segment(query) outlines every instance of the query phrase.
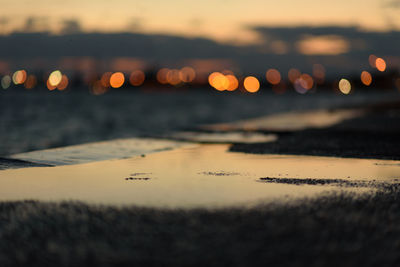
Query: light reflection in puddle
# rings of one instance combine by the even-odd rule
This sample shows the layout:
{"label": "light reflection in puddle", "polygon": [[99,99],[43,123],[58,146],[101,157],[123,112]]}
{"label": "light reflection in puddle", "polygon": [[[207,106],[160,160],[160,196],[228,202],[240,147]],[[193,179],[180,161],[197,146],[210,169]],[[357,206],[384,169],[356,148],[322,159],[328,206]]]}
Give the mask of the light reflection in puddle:
{"label": "light reflection in puddle", "polygon": [[236,205],[248,205],[264,202],[292,199],[299,197],[314,196],[324,192],[340,191],[347,190],[361,192],[374,190],[370,188],[349,188],[309,184],[297,185],[278,183],[259,183],[261,177],[292,178],[344,179],[351,181],[369,181],[376,180],[390,182],[397,178],[400,171],[400,165],[376,165],[380,164],[397,164],[399,161],[390,161],[363,159],[349,159],[305,156],[259,155],[227,152],[229,145],[196,145],[153,154],[147,156],[120,160],[112,160],[68,166],[0,170],[0,201],[31,199],[50,201],[61,200],[76,200],[99,204],[131,204],[155,207],[216,207]]}

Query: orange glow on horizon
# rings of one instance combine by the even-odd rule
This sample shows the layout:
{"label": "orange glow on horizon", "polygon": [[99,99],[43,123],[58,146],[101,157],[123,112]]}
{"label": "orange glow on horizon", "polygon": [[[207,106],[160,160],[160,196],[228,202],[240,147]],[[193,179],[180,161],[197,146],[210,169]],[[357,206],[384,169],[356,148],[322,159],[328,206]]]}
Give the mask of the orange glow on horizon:
{"label": "orange glow on horizon", "polygon": [[115,88],[119,88],[123,85],[125,81],[125,77],[123,73],[121,72],[116,72],[112,74],[110,78],[110,83],[111,87]]}
{"label": "orange glow on horizon", "polygon": [[248,92],[253,93],[258,92],[260,88],[260,84],[257,78],[253,76],[249,76],[244,79],[244,87]]}

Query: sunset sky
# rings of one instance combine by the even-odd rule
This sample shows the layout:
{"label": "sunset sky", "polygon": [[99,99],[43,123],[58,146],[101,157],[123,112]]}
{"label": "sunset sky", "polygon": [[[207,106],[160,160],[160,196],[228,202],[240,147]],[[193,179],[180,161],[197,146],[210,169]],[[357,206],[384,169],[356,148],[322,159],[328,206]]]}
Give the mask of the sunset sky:
{"label": "sunset sky", "polygon": [[125,0],[108,1],[104,0],[19,0],[1,0],[0,19],[0,32],[4,34],[15,31],[23,31],[27,29],[26,22],[29,17],[34,18],[34,29],[49,29],[55,33],[59,32],[64,20],[78,20],[83,31],[89,32],[94,31],[109,32],[132,31],[148,33],[174,34],[188,36],[199,36],[211,38],[223,42],[227,41],[247,43],[257,41],[257,36],[249,28],[253,26],[289,26],[312,25],[319,26],[323,25],[358,26],[366,29],[381,30],[400,29],[400,1],[394,0],[345,0],[327,1],[305,0],[301,1],[285,0],[274,1],[256,0],[249,1],[233,0],[210,0],[196,1],[172,0],[168,1],[158,0],[139,1]]}

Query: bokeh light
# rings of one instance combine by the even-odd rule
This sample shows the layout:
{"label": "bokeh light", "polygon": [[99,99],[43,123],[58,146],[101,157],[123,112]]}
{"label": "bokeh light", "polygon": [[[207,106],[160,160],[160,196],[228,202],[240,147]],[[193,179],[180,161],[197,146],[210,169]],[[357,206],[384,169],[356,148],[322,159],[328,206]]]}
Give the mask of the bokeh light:
{"label": "bokeh light", "polygon": [[255,77],[253,76],[249,76],[244,79],[244,87],[247,91],[251,93],[255,93],[255,92],[259,91],[260,85],[259,80]]}
{"label": "bokeh light", "polygon": [[219,72],[214,72],[210,74],[208,80],[210,85],[216,89],[216,90],[221,91],[227,90],[229,87],[229,79],[223,74]]}
{"label": "bokeh light", "polygon": [[237,78],[232,74],[229,74],[225,76],[227,79],[229,83],[229,84],[226,90],[231,91],[233,91],[237,89],[239,85],[239,82]]}
{"label": "bokeh light", "polygon": [[167,68],[163,68],[158,71],[156,76],[157,80],[160,84],[167,84],[168,82],[167,77],[167,73],[168,75],[169,69]]}
{"label": "bokeh light", "polygon": [[376,63],[377,57],[375,55],[371,54],[368,59],[370,66],[374,68],[376,67]]}
{"label": "bokeh light", "polygon": [[112,72],[105,72],[101,77],[100,81],[102,85],[102,86],[107,88],[111,86],[110,83],[110,79],[112,75]]}
{"label": "bokeh light", "polygon": [[183,67],[179,72],[179,77],[181,81],[187,83],[191,82],[195,79],[196,75],[196,73],[194,69],[190,67]]}
{"label": "bokeh light", "polygon": [[115,88],[119,88],[123,85],[125,81],[125,77],[123,73],[121,72],[116,72],[112,74],[110,78],[110,83],[111,87]]}
{"label": "bokeh light", "polygon": [[135,86],[139,86],[143,84],[145,80],[145,73],[143,71],[139,70],[134,70],[130,75],[129,81],[131,85]]}
{"label": "bokeh light", "polygon": [[180,74],[179,70],[175,69],[170,69],[167,74],[166,77],[167,80],[169,84],[173,85],[173,86],[177,85],[181,83]]}
{"label": "bokeh light", "polygon": [[297,81],[296,80],[300,78],[301,74],[301,73],[298,69],[292,68],[291,68],[288,73],[288,77],[290,82],[293,84]]}
{"label": "bokeh light", "polygon": [[95,81],[92,86],[91,85],[90,92],[94,95],[101,95],[107,92],[108,90],[108,88],[103,86],[102,82],[99,80],[100,81]]}
{"label": "bokeh light", "polygon": [[62,77],[62,73],[58,70],[54,71],[49,75],[48,81],[49,83],[52,87],[56,87],[61,81]]}
{"label": "bokeh light", "polygon": [[3,89],[8,89],[10,87],[12,79],[11,78],[9,75],[5,75],[1,80],[1,85]]}
{"label": "bokeh light", "polygon": [[344,78],[339,81],[339,90],[344,94],[349,94],[351,90],[351,84],[348,80]]}
{"label": "bokeh light", "polygon": [[60,82],[57,86],[57,89],[61,91],[65,90],[67,87],[69,82],[68,77],[64,74],[63,73],[62,78]]}
{"label": "bokeh light", "polygon": [[24,70],[19,70],[15,72],[14,73],[12,77],[12,81],[13,81],[15,85],[23,84],[26,80],[27,76],[27,72]]}
{"label": "bokeh light", "polygon": [[56,89],[57,87],[50,84],[49,78],[48,80],[47,78],[46,85],[48,89],[48,90],[52,91]]}
{"label": "bokeh light", "polygon": [[386,64],[385,60],[381,58],[377,58],[375,62],[376,67],[379,71],[384,72],[386,69]]}
{"label": "bokeh light", "polygon": [[275,69],[269,69],[266,73],[266,78],[269,83],[273,85],[276,85],[280,83],[281,79],[281,75],[279,71]]}
{"label": "bokeh light", "polygon": [[372,78],[371,74],[367,71],[362,71],[361,75],[360,76],[361,80],[364,85],[369,86],[372,82]]}
{"label": "bokeh light", "polygon": [[26,89],[32,89],[36,86],[37,82],[36,76],[32,75],[29,75],[26,80],[24,84],[24,85]]}

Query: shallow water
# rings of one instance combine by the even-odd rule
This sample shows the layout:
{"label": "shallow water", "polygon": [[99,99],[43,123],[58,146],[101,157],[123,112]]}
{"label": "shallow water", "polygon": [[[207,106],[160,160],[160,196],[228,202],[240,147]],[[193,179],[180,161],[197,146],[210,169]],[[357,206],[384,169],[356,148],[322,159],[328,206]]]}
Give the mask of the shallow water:
{"label": "shallow water", "polygon": [[229,145],[193,145],[187,147],[151,154],[145,157],[137,156],[128,159],[103,161],[66,166],[0,170],[0,200],[4,201],[29,199],[49,201],[76,200],[98,204],[131,204],[152,207],[177,207],[181,208],[204,207],[217,207],[243,205],[248,205],[316,196],[328,192],[354,191],[360,193],[373,190],[373,188],[344,187],[329,185],[297,185],[281,183],[261,183],[261,177],[290,178],[344,179],[351,181],[367,181],[394,182],[400,175],[400,162],[380,160],[277,155],[257,155],[228,152]]}

